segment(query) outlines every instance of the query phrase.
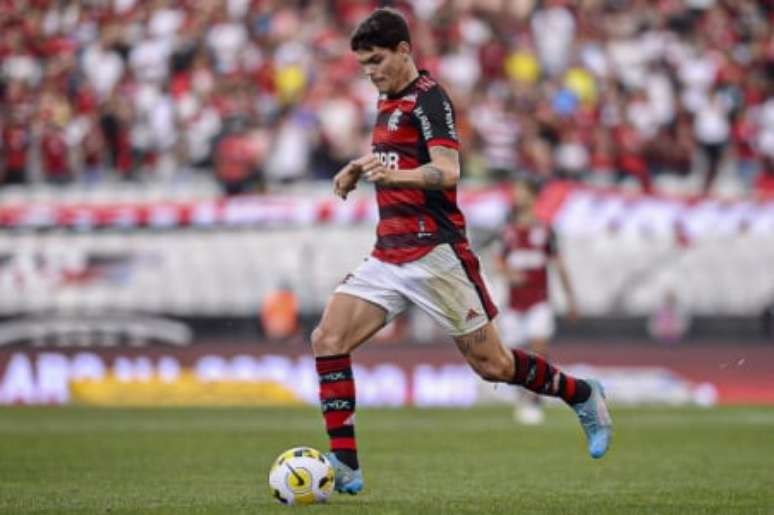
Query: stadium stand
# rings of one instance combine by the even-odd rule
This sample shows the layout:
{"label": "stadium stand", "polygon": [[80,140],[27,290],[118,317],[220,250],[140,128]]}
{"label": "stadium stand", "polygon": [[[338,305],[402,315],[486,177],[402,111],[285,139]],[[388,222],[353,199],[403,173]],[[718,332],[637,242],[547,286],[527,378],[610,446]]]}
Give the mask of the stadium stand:
{"label": "stadium stand", "polygon": [[[284,184],[330,177],[340,164],[366,151],[375,95],[348,49],[348,35],[356,22],[378,2],[268,2],[255,0],[200,2],[115,0],[76,2],[15,0],[0,6],[0,119],[4,184],[78,184],[95,195],[120,195],[127,183],[140,182],[140,190],[153,190],[161,182],[165,194],[206,195],[217,181],[229,193],[274,189]],[[770,187],[774,152],[774,110],[770,73],[774,52],[771,9],[764,0],[671,2],[524,0],[511,2],[473,0],[437,2],[390,2],[410,16],[417,60],[444,82],[456,104],[465,148],[467,178],[488,181],[526,174],[549,178],[557,176],[604,184],[624,182],[638,188],[740,195]],[[117,183],[123,187],[105,191],[88,187]],[[61,195],[47,188],[34,195]]]}

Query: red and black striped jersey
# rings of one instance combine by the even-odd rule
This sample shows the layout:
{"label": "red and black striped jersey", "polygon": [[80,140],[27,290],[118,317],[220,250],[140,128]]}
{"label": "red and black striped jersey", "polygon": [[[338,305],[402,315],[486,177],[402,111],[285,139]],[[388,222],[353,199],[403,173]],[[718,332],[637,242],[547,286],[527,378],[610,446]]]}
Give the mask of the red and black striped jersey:
{"label": "red and black striped jersey", "polygon": [[[397,94],[381,96],[378,102],[378,114],[372,138],[373,151],[387,168],[396,170],[416,168],[430,162],[429,148],[438,145],[458,150],[459,146],[453,105],[446,93],[427,72],[422,71],[418,78]],[[377,185],[376,189],[380,220],[377,229],[377,240],[373,253],[374,257],[390,263],[402,263],[419,259],[431,251],[436,245],[466,241],[464,217],[458,207],[456,187],[440,190],[384,187]]]}
{"label": "red and black striped jersey", "polygon": [[524,274],[524,282],[518,285],[510,285],[509,290],[509,307],[514,310],[525,311],[537,304],[548,301],[548,264],[557,254],[556,236],[551,227],[541,222],[535,222],[527,225],[508,225],[504,230],[501,237],[501,256],[505,261],[508,268],[518,270]]}

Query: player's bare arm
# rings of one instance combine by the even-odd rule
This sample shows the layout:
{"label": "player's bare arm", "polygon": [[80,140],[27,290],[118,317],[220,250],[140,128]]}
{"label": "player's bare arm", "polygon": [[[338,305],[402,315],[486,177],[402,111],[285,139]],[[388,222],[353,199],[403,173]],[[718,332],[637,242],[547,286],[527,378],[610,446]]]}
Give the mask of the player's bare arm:
{"label": "player's bare arm", "polygon": [[568,304],[568,315],[571,320],[576,320],[579,315],[576,298],[569,275],[567,268],[561,256],[555,256],[554,263],[562,285],[565,292]]}
{"label": "player's bare arm", "polygon": [[336,174],[333,179],[333,183],[334,193],[345,201],[350,192],[356,189],[358,180],[363,172],[363,163],[366,158],[361,158],[356,160],[351,161],[340,170]]}
{"label": "player's bare arm", "polygon": [[523,284],[526,279],[524,272],[509,266],[504,256],[497,255],[494,260],[495,270],[507,280],[509,284],[516,286]]}
{"label": "player's bare arm", "polygon": [[429,163],[413,169],[393,170],[384,166],[376,156],[371,156],[363,165],[364,178],[369,181],[384,186],[414,188],[433,190],[440,190],[450,188],[457,184],[460,176],[459,155],[457,150],[441,146],[432,146],[429,151],[431,159]]}

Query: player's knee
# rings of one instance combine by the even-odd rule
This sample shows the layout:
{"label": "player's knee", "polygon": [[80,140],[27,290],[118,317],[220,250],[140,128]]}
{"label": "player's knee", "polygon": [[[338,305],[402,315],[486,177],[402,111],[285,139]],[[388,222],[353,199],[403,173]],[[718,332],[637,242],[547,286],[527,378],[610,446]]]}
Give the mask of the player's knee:
{"label": "player's knee", "polygon": [[312,349],[315,356],[326,356],[347,353],[348,351],[345,340],[340,334],[326,330],[320,326],[317,326],[312,333],[311,338]]}

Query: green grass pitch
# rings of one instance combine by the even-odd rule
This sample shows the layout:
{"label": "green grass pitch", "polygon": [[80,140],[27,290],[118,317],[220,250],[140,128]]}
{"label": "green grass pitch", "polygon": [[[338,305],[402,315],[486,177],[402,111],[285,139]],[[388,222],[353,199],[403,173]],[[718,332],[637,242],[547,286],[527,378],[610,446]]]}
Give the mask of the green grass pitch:
{"label": "green grass pitch", "polygon": [[615,439],[608,457],[596,462],[587,457],[580,429],[569,409],[550,408],[546,425],[531,429],[514,425],[507,407],[491,407],[466,410],[359,410],[357,430],[367,489],[355,498],[336,494],[328,505],[289,508],[278,504],[268,495],[267,476],[271,462],[282,450],[301,444],[326,449],[322,422],[315,408],[291,409],[166,409],[0,408],[0,514],[42,513],[131,514],[283,514],[300,512],[319,514],[556,514],[703,513],[774,514],[774,408],[671,408],[614,409]]}

